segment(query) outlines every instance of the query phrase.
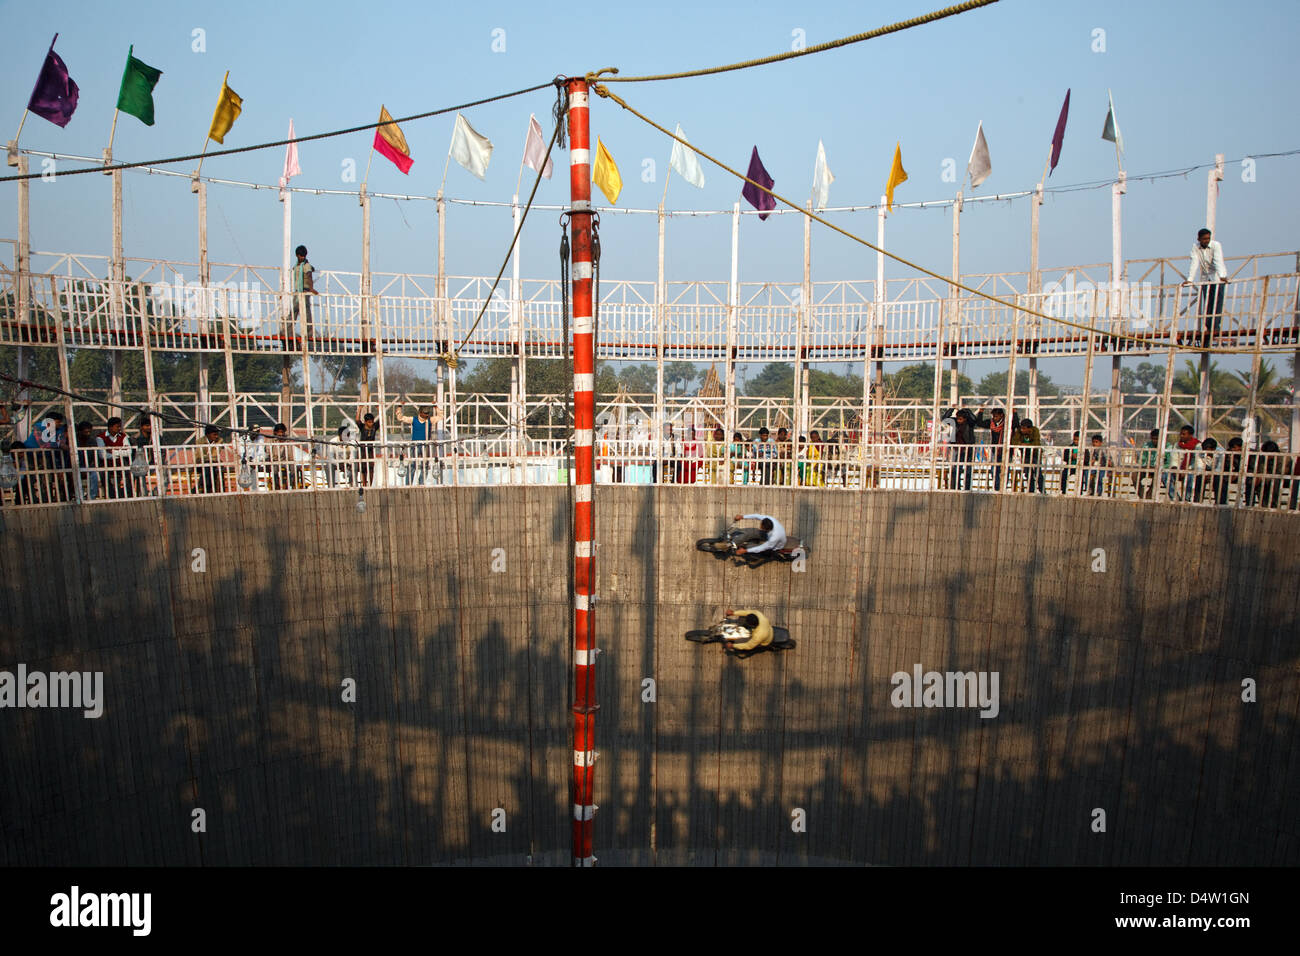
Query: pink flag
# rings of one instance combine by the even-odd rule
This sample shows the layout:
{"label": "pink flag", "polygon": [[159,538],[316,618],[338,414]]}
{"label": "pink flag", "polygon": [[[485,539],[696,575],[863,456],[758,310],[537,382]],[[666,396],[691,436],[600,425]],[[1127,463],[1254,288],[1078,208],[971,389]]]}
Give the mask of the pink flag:
{"label": "pink flag", "polygon": [[553,165],[551,160],[547,158],[545,164],[545,169],[541,169],[542,160],[546,155],[546,146],[543,140],[541,127],[534,114],[530,114],[529,129],[527,135],[523,161],[525,165],[536,171],[541,171],[544,178],[548,179],[552,177]]}
{"label": "pink flag", "polygon": [[294,126],[292,117],[289,124],[288,138],[290,141],[286,149],[283,173],[280,179],[280,187],[285,187],[292,176],[301,174],[298,158],[298,147],[295,137]]}

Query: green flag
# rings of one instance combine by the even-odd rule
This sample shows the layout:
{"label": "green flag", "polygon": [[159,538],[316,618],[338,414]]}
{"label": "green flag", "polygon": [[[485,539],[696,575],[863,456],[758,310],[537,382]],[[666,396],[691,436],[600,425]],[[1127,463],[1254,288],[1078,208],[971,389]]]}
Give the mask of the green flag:
{"label": "green flag", "polygon": [[118,109],[136,117],[149,126],[154,125],[154,106],[152,93],[163,72],[133,57],[133,45],[129,50],[117,104]]}

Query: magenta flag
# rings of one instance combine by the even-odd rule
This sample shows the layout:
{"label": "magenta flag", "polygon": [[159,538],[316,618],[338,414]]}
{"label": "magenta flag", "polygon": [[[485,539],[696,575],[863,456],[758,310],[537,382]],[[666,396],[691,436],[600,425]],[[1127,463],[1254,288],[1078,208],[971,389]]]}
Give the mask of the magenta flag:
{"label": "magenta flag", "polygon": [[1052,140],[1052,148],[1049,175],[1057,166],[1063,146],[1063,139],[1067,121],[1070,96],[1070,90],[1068,90],[1061,110]]}
{"label": "magenta flag", "polygon": [[[753,183],[747,182],[742,189],[742,197],[757,209],[761,211],[759,219],[765,220],[772,210],[776,208],[776,200],[771,194],[756,187]],[[754,146],[747,175],[749,179],[761,185],[770,191],[774,185],[774,180],[768,173],[761,162],[756,146]]]}
{"label": "magenta flag", "polygon": [[53,48],[58,36],[57,32],[53,39],[29,101],[27,109],[62,128],[69,122],[77,106],[79,95],[79,88],[71,78],[64,62]]}

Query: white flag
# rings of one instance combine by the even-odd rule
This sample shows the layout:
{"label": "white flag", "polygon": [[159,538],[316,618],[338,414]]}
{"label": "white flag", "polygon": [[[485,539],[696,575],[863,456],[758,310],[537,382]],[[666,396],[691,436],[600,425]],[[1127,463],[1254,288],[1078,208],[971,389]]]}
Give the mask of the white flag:
{"label": "white flag", "polygon": [[[523,160],[523,164],[537,172],[543,159],[546,155],[546,146],[542,137],[542,129],[534,114],[530,114],[529,129],[527,134]],[[545,168],[540,170],[544,178],[551,179],[553,170],[553,162],[547,157],[545,164]]]}
{"label": "white flag", "polygon": [[[679,142],[674,141],[670,161],[670,168],[676,171],[689,183],[697,188],[703,188],[705,184],[705,178],[696,153]],[[679,123],[676,128],[676,136],[683,140],[687,139]]]}
{"label": "white flag", "polygon": [[450,155],[462,166],[480,179],[484,179],[494,145],[485,137],[476,132],[459,112],[456,120],[450,147]]}
{"label": "white flag", "polygon": [[823,142],[819,141],[814,174],[813,187],[814,209],[819,212],[824,210],[828,201],[830,185],[834,182],[834,177],[827,164]]}
{"label": "white flag", "polygon": [[1119,129],[1116,115],[1110,90],[1108,88],[1108,111],[1102,134],[1102,139],[1114,142],[1121,154],[1124,150],[1123,139]]}
{"label": "white flag", "polygon": [[298,145],[295,138],[294,125],[291,117],[289,124],[288,138],[290,141],[286,148],[283,172],[280,181],[280,187],[285,187],[292,176],[301,174],[298,158]]}
{"label": "white flag", "polygon": [[982,122],[978,126],[977,134],[968,163],[968,174],[970,178],[972,187],[977,187],[983,183],[991,172],[991,162],[988,147],[982,128]]}

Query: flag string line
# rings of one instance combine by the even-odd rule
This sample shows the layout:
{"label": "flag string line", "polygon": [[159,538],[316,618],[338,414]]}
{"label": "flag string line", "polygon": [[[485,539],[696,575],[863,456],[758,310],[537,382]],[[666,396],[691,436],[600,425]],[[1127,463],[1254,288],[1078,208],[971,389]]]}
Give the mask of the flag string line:
{"label": "flag string line", "polygon": [[[356,199],[361,193],[351,190],[297,186],[280,186],[275,183],[249,182],[202,175],[199,179],[205,183],[255,190],[278,190],[305,195],[347,196]],[[1217,166],[1213,161],[1175,169],[1142,174],[1126,174],[1126,183],[1130,186],[1140,183],[1187,176],[1191,173]],[[997,202],[1008,203],[1034,196],[1036,189],[1023,189],[1011,192],[964,196],[963,205]],[[1115,184],[1114,178],[1057,186],[1044,186],[1043,196],[1106,188]],[[920,210],[945,209],[955,204],[955,197],[894,203],[894,208]],[[91,163],[99,162],[94,157],[21,147],[19,151],[31,156]],[[372,192],[367,189],[367,195],[374,199],[390,199],[403,202],[436,202],[439,196],[402,193]],[[453,206],[511,208],[513,203],[504,201],[467,199],[445,196],[443,201]],[[1235,165],[1250,159],[1288,158],[1300,155],[1300,148],[1278,152],[1252,153],[1225,161],[1225,165]],[[732,209],[700,210],[664,210],[666,217],[732,216]],[[192,179],[191,173],[134,164],[132,171],[142,171],[147,174]],[[600,206],[601,211],[612,215],[657,214],[659,209],[649,208]],[[848,213],[879,209],[880,203],[864,203],[844,206],[827,206],[823,212]],[[535,209],[561,212],[568,209],[569,205],[533,204]],[[774,209],[772,215],[786,215],[803,210]],[[741,214],[752,215],[754,211],[744,210]]]}
{"label": "flag string line", "polygon": [[[1179,349],[1177,342],[1146,338],[1117,331],[1099,329],[1093,326],[1049,315],[1022,305],[1018,305],[971,287],[876,245],[864,238],[832,223],[757,182],[691,143],[679,137],[630,105],[622,98],[599,83],[593,83],[591,89],[601,97],[610,99],[648,125],[703,157],[726,172],[772,197],[776,201],[857,243],[921,273],[971,295],[1019,312],[1105,338],[1127,340],[1151,347]],[[1220,347],[1213,348],[1196,348],[1195,351],[1210,352],[1217,354],[1254,354],[1254,347]]]}
{"label": "flag string line", "polygon": [[[429,118],[533,93],[553,86],[561,80],[554,79],[531,87],[403,117],[331,131],[253,145],[137,162],[104,164],[59,172],[57,176],[63,176],[93,173],[105,173],[121,170],[190,161],[204,157],[208,158],[246,153],[298,143],[321,140],[378,128],[389,123],[403,123]],[[0,183],[34,179],[42,177],[44,173],[27,173],[0,177]]]}
{"label": "flag string line", "polygon": [[960,4],[882,27],[797,50],[720,66],[666,74],[624,77],[614,75],[602,76],[606,73],[618,74],[614,67],[589,73],[585,77],[589,83],[602,82],[648,82],[704,76],[750,68],[823,52],[906,30],[970,11],[994,3],[999,0],[969,0]]}

